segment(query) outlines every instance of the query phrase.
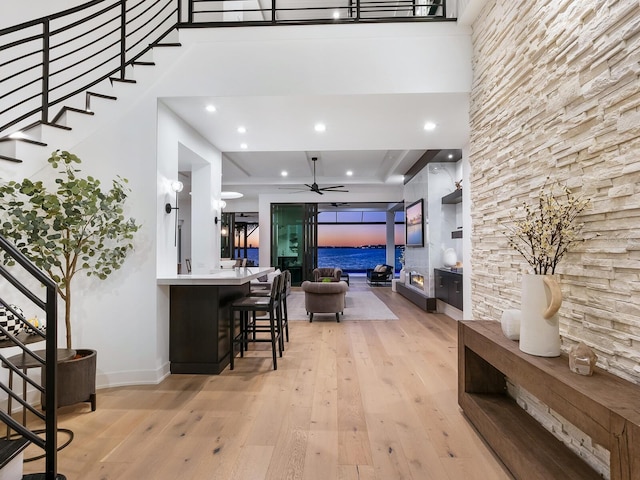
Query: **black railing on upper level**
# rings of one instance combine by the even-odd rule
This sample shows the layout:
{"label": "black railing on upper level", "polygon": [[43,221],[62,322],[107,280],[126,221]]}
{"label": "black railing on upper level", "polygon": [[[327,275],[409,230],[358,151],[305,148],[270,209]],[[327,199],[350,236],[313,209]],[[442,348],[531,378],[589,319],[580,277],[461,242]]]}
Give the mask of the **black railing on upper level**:
{"label": "black railing on upper level", "polygon": [[85,92],[106,79],[126,80],[126,68],[135,65],[148,50],[163,42],[169,33],[178,28],[288,24],[359,23],[382,22],[452,20],[446,18],[446,0],[315,0],[311,6],[300,7],[298,0],[94,0],[80,6],[12,27],[0,30],[0,140],[17,130],[24,130],[36,124],[52,124],[57,115],[51,113],[54,108],[61,110],[64,102]]}
{"label": "black railing on upper level", "polygon": [[415,21],[446,19],[446,0],[317,0],[304,7],[300,7],[298,2],[294,0],[247,1],[235,0],[188,0],[188,25],[193,26],[219,26],[271,24],[293,24],[351,22]]}
{"label": "black railing on upper level", "polygon": [[[15,393],[11,388],[0,381],[0,387],[8,396],[45,423],[44,439],[26,426],[13,418],[9,401],[7,411],[0,410],[0,420],[19,435],[42,448],[45,452],[46,464],[45,479],[54,480],[57,476],[57,391],[56,387],[57,357],[57,299],[56,284],[45,274],[36,267],[13,245],[0,235],[0,248],[5,259],[12,259],[22,269],[10,271],[0,264],[0,275],[13,287],[15,292],[20,294],[31,304],[44,312],[46,321],[46,334],[41,330],[33,327],[22,314],[14,308],[16,301],[8,302],[0,297],[0,304],[15,316],[26,331],[17,335],[11,330],[0,325],[0,330],[7,339],[2,341],[2,347],[17,346],[22,350],[24,356],[45,368],[45,386],[33,380],[24,373],[21,368],[12,363],[12,357],[7,358],[0,352],[0,363],[14,375],[18,375],[26,385],[30,385],[43,395],[49,407],[44,414],[32,407],[23,396]],[[35,340],[45,340],[46,352],[44,359],[33,352],[27,345]],[[44,287],[44,300],[25,285],[26,279],[33,279]],[[27,310],[23,302],[21,311]],[[21,280],[17,276],[27,277]]]}

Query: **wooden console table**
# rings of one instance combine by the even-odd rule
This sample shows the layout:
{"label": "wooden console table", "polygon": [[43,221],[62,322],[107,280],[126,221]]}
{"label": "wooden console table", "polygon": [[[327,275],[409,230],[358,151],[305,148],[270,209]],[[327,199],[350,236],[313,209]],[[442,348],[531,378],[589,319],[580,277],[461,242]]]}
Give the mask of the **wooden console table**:
{"label": "wooden console table", "polygon": [[598,368],[592,376],[581,376],[569,371],[567,356],[549,358],[532,356],[519,351],[518,343],[505,338],[497,321],[463,321],[459,324],[458,353],[458,402],[471,422],[511,472],[517,479],[556,478],[581,480],[601,478],[597,473],[523,410],[506,393],[506,377],[532,394],[592,438],[593,442],[601,445],[610,451],[610,480],[640,480],[640,387]]}

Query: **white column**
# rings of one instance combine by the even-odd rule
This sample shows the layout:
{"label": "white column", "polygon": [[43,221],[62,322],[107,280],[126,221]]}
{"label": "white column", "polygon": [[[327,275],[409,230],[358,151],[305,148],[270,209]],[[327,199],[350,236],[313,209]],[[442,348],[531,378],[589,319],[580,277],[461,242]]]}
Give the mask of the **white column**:
{"label": "white column", "polygon": [[386,263],[389,265],[394,266],[394,273],[399,273],[395,271],[395,212],[387,211],[386,214]]}

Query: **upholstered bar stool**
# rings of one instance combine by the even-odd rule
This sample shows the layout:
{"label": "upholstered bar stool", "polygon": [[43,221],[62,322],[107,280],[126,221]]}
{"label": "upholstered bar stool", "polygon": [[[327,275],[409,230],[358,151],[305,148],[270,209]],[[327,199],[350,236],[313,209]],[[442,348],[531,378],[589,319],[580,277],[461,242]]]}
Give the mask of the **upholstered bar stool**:
{"label": "upholstered bar stool", "polygon": [[[271,343],[274,371],[277,367],[276,344],[281,358],[282,356],[282,326],[279,301],[282,275],[278,275],[273,279],[270,295],[266,297],[262,296],[248,296],[235,300],[230,307],[230,329],[229,333],[230,343],[230,370],[234,370],[235,348],[236,344],[240,346],[240,354],[242,358],[249,342],[267,342]],[[266,324],[256,318],[257,312],[268,312]],[[236,335],[236,312],[239,312],[240,329]],[[257,336],[261,333],[268,333],[268,338]],[[248,334],[250,329],[253,334],[250,339]]]}
{"label": "upholstered bar stool", "polygon": [[291,273],[288,269],[283,272],[283,280],[281,286],[281,296],[280,300],[281,316],[281,321],[285,336],[288,343],[289,341],[288,318],[287,301],[287,297],[290,291],[291,285]]}
{"label": "upholstered bar stool", "polygon": [[[281,274],[281,287],[279,290],[279,297],[278,301],[280,310],[280,317],[283,334],[281,337],[281,341],[283,352],[285,349],[284,342],[285,338],[287,342],[289,342],[288,319],[287,298],[291,288],[291,274],[289,270],[284,270]],[[250,296],[271,296],[271,290],[251,290]]]}

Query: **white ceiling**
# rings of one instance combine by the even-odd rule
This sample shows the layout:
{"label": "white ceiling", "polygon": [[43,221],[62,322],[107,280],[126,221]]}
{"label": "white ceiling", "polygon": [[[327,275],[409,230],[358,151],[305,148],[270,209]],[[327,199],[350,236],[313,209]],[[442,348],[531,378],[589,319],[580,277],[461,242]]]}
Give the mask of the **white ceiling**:
{"label": "white ceiling", "polygon": [[[379,189],[401,185],[404,175],[426,150],[443,149],[460,149],[468,140],[468,94],[411,94],[230,97],[166,97],[162,101],[223,153],[222,178],[223,190],[239,191],[251,200],[261,193],[272,193],[285,186],[292,192],[313,182],[313,157],[317,157],[317,182],[320,187],[339,185],[361,192],[364,186]],[[313,128],[318,121],[326,124],[326,132],[318,133]],[[437,128],[430,132],[423,130],[426,121],[434,122]],[[212,113],[206,110],[206,105],[215,105],[216,111]],[[237,133],[238,126],[246,127],[246,133]],[[283,170],[289,172],[287,177],[280,176]],[[348,178],[346,171],[351,170],[354,174]],[[239,148],[242,143],[246,143],[247,149]]]}

